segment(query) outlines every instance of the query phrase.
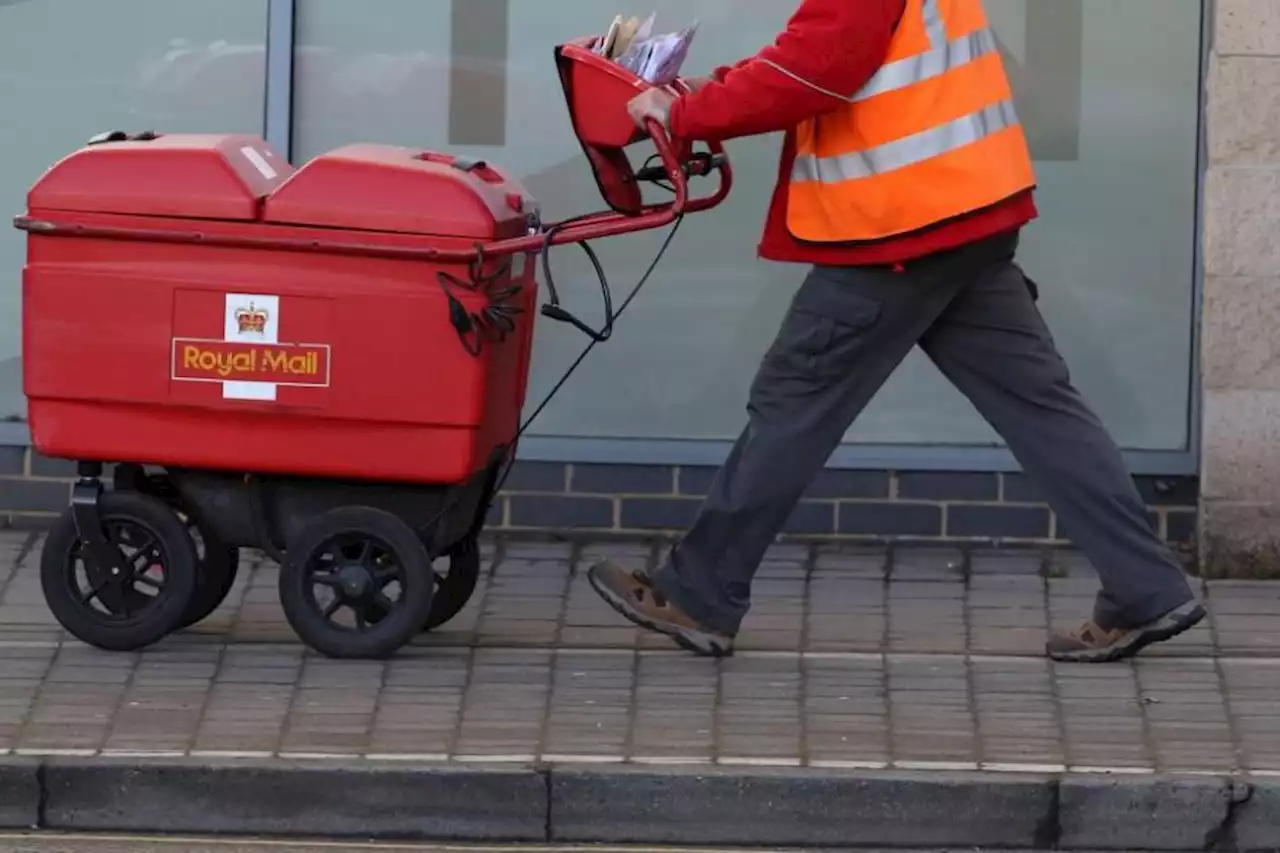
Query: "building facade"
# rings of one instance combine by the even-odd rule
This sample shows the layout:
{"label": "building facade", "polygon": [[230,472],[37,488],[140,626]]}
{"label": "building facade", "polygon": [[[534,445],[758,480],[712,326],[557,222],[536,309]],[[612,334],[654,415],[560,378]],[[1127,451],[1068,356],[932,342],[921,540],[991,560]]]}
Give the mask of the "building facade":
{"label": "building facade", "polygon": [[[1042,307],[1079,384],[1121,443],[1162,534],[1186,546],[1206,547],[1224,572],[1266,565],[1280,455],[1270,440],[1280,408],[1280,359],[1272,355],[1268,325],[1279,309],[1280,248],[1268,237],[1280,213],[1280,0],[987,0],[1037,162],[1042,218],[1024,233],[1021,263],[1040,287]],[[257,132],[296,163],[351,141],[377,141],[464,152],[503,165],[521,178],[553,219],[597,209],[600,200],[565,117],[550,46],[605,26],[615,10],[592,0],[377,0],[0,0],[0,105],[5,121],[0,196],[13,214],[22,211],[24,191],[49,163],[105,129]],[[688,220],[652,283],[532,428],[492,523],[502,527],[676,532],[684,526],[743,421],[747,384],[804,269],[756,260],[755,247],[776,168],[776,137],[732,142],[739,186],[724,209]],[[1047,542],[1066,536],[995,434],[925,359],[915,354],[867,410],[789,524],[793,535],[936,538]],[[29,452],[21,385],[20,285],[23,239],[0,231],[0,459],[0,512],[15,518],[45,519],[66,501],[68,465]],[[795,4],[773,0],[620,0],[621,12],[657,14],[659,27],[702,23],[689,64],[701,69],[749,55],[773,37]],[[537,334],[529,407],[536,406],[586,342],[574,330],[543,323]],[[619,299],[643,273],[664,235],[648,233],[597,244]],[[567,298],[589,315],[599,298],[587,263],[571,249],[553,258]]]}
{"label": "building facade", "polygon": [[1217,0],[1213,15],[1213,43],[1207,66],[1207,135],[1204,202],[1202,342],[1201,553],[1206,569],[1214,574],[1280,577],[1280,366],[1280,352],[1273,329],[1280,314],[1280,246],[1274,227],[1280,208],[1280,3],[1275,0]]}

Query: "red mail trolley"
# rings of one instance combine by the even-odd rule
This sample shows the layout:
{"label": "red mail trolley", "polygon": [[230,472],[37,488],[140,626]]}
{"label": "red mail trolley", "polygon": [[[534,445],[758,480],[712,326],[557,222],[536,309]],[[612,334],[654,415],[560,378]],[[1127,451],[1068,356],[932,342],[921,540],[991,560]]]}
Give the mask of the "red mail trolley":
{"label": "red mail trolley", "polygon": [[[648,84],[594,52],[591,37],[555,49],[570,119],[609,210],[548,225],[528,192],[504,170],[489,163],[401,146],[357,143],[319,156],[296,169],[259,137],[240,135],[106,133],[53,165],[30,189],[27,212],[15,220],[28,238],[23,283],[24,385],[34,446],[48,456],[79,462],[71,501],[43,544],[42,581],[47,604],[66,631],[101,649],[136,650],[203,619],[220,605],[234,582],[241,548],[257,548],[280,563],[279,594],[287,620],[303,642],[329,657],[382,657],[456,615],[470,598],[482,569],[477,540],[520,436],[536,314],[572,323],[600,342],[613,326],[593,330],[562,306],[545,276],[551,300],[539,308],[538,262],[554,246],[666,226],[725,200],[732,173],[719,145],[702,152],[672,142],[655,122],[638,132],[624,105]],[[636,170],[624,150],[649,137],[661,163]],[[690,178],[718,173],[716,193],[690,199]],[[665,183],[675,200],[648,204],[640,191],[645,182]]]}

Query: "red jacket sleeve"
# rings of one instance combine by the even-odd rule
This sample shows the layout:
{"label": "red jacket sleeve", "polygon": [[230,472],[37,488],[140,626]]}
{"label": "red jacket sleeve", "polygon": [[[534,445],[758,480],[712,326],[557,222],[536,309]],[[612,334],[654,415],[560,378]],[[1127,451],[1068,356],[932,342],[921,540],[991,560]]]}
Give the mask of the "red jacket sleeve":
{"label": "red jacket sleeve", "polygon": [[694,140],[723,140],[790,129],[809,118],[828,111],[859,90],[882,65],[896,27],[904,11],[906,0],[805,0],[775,42],[756,55],[733,66],[717,69],[711,82],[674,102],[669,117],[670,130],[675,137]]}

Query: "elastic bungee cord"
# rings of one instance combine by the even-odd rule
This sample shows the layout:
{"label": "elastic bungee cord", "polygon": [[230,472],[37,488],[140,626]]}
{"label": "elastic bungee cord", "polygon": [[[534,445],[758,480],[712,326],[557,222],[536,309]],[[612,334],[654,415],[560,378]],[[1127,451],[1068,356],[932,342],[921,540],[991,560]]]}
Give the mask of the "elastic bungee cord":
{"label": "elastic bungee cord", "polygon": [[[538,255],[550,301],[539,310],[548,318],[571,325],[589,337],[589,342],[562,375],[531,414],[522,422],[511,443],[516,444],[536,419],[543,412],[598,344],[610,339],[616,322],[626,311],[649,281],[670,247],[684,220],[683,214],[675,219],[649,266],[615,312],[611,288],[599,258],[587,242],[578,243],[588,258],[597,276],[605,311],[605,322],[599,330],[593,329],[559,305],[559,294],[549,260],[552,238],[563,229],[588,217],[576,217],[553,225],[547,232]],[[469,283],[442,270],[437,275],[437,279],[449,302],[450,318],[466,351],[474,357],[480,356],[485,338],[501,343],[514,328],[514,316],[523,312],[505,303],[520,292],[520,285],[513,285],[491,293],[490,288],[510,272],[510,258],[496,270],[487,274],[483,273],[484,255],[471,265]],[[469,312],[453,292],[455,288],[487,293],[492,302],[478,314]],[[453,508],[464,493],[460,492],[435,514],[421,529],[429,530]],[[516,460],[512,454],[494,484],[491,494],[499,493],[511,473]],[[664,181],[650,181],[674,194],[674,187]]]}

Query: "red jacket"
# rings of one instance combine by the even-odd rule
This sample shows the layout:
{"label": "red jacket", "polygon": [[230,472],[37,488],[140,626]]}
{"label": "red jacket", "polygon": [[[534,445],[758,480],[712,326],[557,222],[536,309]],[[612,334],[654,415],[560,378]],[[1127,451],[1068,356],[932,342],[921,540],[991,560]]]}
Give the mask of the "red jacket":
{"label": "red jacket", "polygon": [[[696,92],[678,99],[672,106],[669,121],[672,135],[686,139],[719,141],[786,130],[779,174],[759,252],[762,258],[777,261],[846,266],[896,264],[1019,228],[1038,215],[1031,191],[980,212],[921,231],[873,242],[850,244],[816,244],[797,240],[787,228],[786,205],[795,149],[794,129],[804,120],[833,108],[833,99],[815,88],[850,94],[860,89],[882,65],[907,0],[804,0],[774,44],[734,66],[717,69],[713,80]],[[765,59],[814,84],[806,85],[758,59]]]}

